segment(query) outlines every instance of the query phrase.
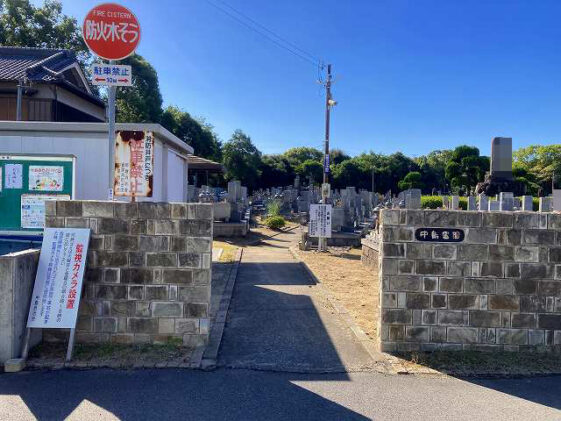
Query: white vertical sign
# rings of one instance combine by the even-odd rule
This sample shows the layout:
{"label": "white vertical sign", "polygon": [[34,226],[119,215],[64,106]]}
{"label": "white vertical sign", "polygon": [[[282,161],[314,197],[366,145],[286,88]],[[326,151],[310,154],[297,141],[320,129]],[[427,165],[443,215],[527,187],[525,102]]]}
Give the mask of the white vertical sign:
{"label": "white vertical sign", "polygon": [[42,246],[27,324],[27,328],[75,328],[77,318],[90,233],[90,229],[66,228],[45,228]]}
{"label": "white vertical sign", "polygon": [[321,204],[311,204],[310,207],[309,234],[310,237],[320,237],[331,238],[332,226],[332,205],[328,204],[325,205]]}

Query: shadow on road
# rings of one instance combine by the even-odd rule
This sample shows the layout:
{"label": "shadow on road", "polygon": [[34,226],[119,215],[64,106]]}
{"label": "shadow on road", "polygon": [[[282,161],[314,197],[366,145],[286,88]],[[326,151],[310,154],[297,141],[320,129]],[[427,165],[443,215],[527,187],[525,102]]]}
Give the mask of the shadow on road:
{"label": "shadow on road", "polygon": [[[89,371],[75,371],[29,372],[0,375],[0,395],[18,395],[25,405],[15,405],[8,414],[10,419],[25,419],[31,416],[41,420],[57,420],[66,418],[74,412],[83,409],[92,418],[98,409],[88,404],[93,404],[121,419],[143,419],[241,420],[256,419],[279,420],[293,419],[342,420],[364,420],[368,418],[293,384],[291,377],[301,380],[345,381],[346,375],[341,374],[319,375],[292,375],[278,372],[264,377],[258,372],[242,370],[220,370],[213,372],[182,370],[154,370],[120,371],[102,369]],[[0,408],[0,417],[6,416],[8,408]],[[83,418],[85,413],[74,413],[77,419]],[[16,406],[21,411],[15,414]]]}

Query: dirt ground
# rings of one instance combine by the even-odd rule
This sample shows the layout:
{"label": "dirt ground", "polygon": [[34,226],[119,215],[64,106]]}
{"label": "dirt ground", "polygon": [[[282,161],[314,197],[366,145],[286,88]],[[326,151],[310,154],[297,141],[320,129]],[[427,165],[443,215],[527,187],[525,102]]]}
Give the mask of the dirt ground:
{"label": "dirt ground", "polygon": [[314,274],[331,293],[334,297],[352,316],[357,324],[373,342],[377,335],[377,320],[376,309],[379,304],[378,279],[378,273],[362,265],[360,259],[361,249],[331,248],[328,253],[319,253],[315,251],[303,251],[293,248],[297,255],[304,261]]}

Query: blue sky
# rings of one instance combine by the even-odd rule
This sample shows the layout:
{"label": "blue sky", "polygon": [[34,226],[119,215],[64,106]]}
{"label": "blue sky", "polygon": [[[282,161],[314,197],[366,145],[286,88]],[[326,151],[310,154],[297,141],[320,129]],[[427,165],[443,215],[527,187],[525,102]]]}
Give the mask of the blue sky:
{"label": "blue sky", "polygon": [[[371,150],[384,153],[399,151],[415,156],[465,143],[478,146],[484,154],[489,154],[491,137],[511,136],[515,149],[534,143],[549,144],[560,143],[561,123],[561,2],[554,0],[527,1],[401,0],[286,0],[282,1],[224,0],[229,4],[313,54],[332,64],[337,79],[332,91],[339,104],[332,113],[331,145],[352,155]],[[142,40],[137,52],[148,59],[158,72],[165,104],[174,104],[210,122],[225,141],[236,128],[244,129],[263,153],[278,153],[295,146],[322,146],[324,135],[324,97],[317,80],[317,69],[244,27],[203,0],[124,1],[120,4],[130,7],[142,24]],[[64,12],[74,16],[81,22],[87,11],[100,1],[64,0]]]}

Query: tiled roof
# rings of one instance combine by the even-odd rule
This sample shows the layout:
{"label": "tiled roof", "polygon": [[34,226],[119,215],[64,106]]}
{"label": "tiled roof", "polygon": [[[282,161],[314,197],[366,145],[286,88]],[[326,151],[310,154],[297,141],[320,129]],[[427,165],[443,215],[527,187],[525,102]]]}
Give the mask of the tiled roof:
{"label": "tiled roof", "polygon": [[54,83],[62,85],[80,95],[84,96],[103,106],[103,102],[97,96],[93,95],[82,86],[77,86],[66,79],[62,71],[71,65],[77,62],[75,53],[71,50],[49,49],[25,47],[14,47],[0,46],[0,80],[9,81],[17,81],[23,79],[34,82],[39,82]]}
{"label": "tiled roof", "polygon": [[0,47],[0,79],[5,80],[18,80],[27,77],[28,79],[37,81],[44,80],[53,80],[58,72],[76,61],[75,55],[72,51],[63,50],[17,47]]}

